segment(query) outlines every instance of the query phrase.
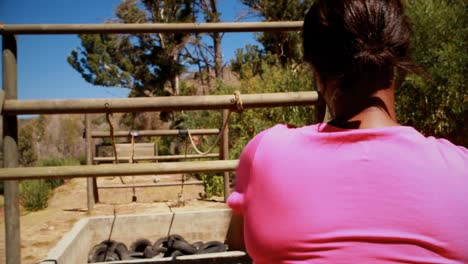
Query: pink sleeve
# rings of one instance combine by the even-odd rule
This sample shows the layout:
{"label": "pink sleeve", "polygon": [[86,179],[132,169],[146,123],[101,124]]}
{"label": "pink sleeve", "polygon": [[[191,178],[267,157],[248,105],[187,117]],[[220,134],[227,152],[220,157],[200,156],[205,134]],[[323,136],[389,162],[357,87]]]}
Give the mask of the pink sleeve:
{"label": "pink sleeve", "polygon": [[243,214],[243,210],[245,205],[245,193],[248,187],[249,180],[251,176],[250,172],[257,148],[266,131],[265,130],[253,138],[246,146],[242,152],[240,159],[239,164],[236,170],[235,179],[235,186],[234,190],[228,198],[227,203],[233,210],[237,214]]}

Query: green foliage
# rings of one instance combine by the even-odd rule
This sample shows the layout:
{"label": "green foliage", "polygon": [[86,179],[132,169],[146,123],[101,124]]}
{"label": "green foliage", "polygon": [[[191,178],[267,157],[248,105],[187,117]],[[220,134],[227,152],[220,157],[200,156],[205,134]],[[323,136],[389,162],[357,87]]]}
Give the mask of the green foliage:
{"label": "green foliage", "polygon": [[[281,0],[275,1],[253,0],[241,0],[242,3],[249,8],[250,12],[263,18],[264,21],[303,21],[306,11],[315,0]],[[298,62],[302,61],[302,40],[300,32],[280,32],[272,33],[271,32],[258,34],[257,37],[258,41],[263,45],[265,51],[270,52],[275,55],[283,66],[290,62]]]}
{"label": "green foliage", "polygon": [[[85,80],[92,84],[106,86],[123,87],[131,89],[130,96],[138,96],[169,95],[164,86],[169,82],[173,89],[172,93],[176,94],[174,79],[183,72],[184,67],[179,61],[179,55],[191,35],[184,33],[163,33],[165,34],[109,35],[80,35],[82,46],[72,51],[68,59],[69,64],[80,73]],[[112,23],[159,23],[194,22],[193,0],[138,1],[134,0],[124,0],[117,8],[115,12],[117,18]]]}
{"label": "green foliage", "polygon": [[[80,161],[74,158],[61,158],[63,159],[52,157],[50,157],[43,160],[37,162],[37,166],[43,167],[52,166],[68,166],[81,165]],[[52,190],[56,188],[64,183],[64,179],[46,179],[45,181],[49,186]]]}
{"label": "green foliage", "polygon": [[254,76],[263,74],[265,65],[273,65],[278,62],[276,57],[270,53],[265,52],[255,45],[246,45],[245,48],[241,48],[237,49],[235,54],[235,58],[231,60],[231,70],[236,73],[237,73],[240,78],[245,80]]}
{"label": "green foliage", "polygon": [[19,192],[20,190],[20,203],[26,210],[31,211],[37,211],[46,208],[48,204],[48,199],[50,195],[50,191],[51,187],[45,180],[25,180],[20,183]]}
{"label": "green foliage", "polygon": [[407,76],[401,88],[397,90],[397,109],[401,124],[412,125],[425,134],[446,138],[460,145],[468,146],[468,136],[465,125],[468,121],[468,94],[466,76],[468,67],[467,44],[468,29],[467,2],[462,0],[420,0],[408,5],[407,11],[412,21],[414,30],[413,46],[415,62],[422,67],[431,76],[427,78],[411,75]]}
{"label": "green foliage", "polygon": [[23,166],[29,166],[35,163],[37,159],[36,151],[34,145],[34,128],[32,124],[27,124],[27,125],[19,129],[18,138],[19,164]]}
{"label": "green foliage", "polygon": [[222,176],[203,174],[199,174],[198,178],[203,181],[204,188],[205,192],[202,198],[209,198],[215,196],[224,196],[224,180]]}
{"label": "green foliage", "polygon": [[[20,195],[20,200],[21,204],[26,210],[31,211],[37,211],[46,208],[48,204],[48,200],[51,194],[51,191],[64,183],[64,179],[48,179],[44,180],[26,180],[21,182],[19,187]],[[66,166],[79,165],[80,161],[76,159],[70,158],[66,158],[62,159],[58,158],[50,157],[43,160],[38,161],[36,165],[39,166]]]}

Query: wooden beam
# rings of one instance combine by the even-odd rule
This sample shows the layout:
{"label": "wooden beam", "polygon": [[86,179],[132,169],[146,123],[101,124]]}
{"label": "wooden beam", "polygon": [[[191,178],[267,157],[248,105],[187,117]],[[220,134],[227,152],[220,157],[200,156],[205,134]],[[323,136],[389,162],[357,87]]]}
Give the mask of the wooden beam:
{"label": "wooden beam", "polygon": [[80,178],[93,176],[96,177],[123,176],[156,175],[154,174],[176,174],[185,173],[208,172],[215,172],[234,171],[238,164],[238,160],[228,160],[224,161],[216,160],[214,161],[171,162],[161,163],[124,164],[87,165],[81,166],[36,167],[14,168],[8,168],[0,169],[0,180],[19,180],[34,179],[75,178]]}
{"label": "wooden beam", "polygon": [[[196,154],[184,155],[174,155],[152,156],[137,156],[132,159],[135,161],[149,161],[170,160],[188,159],[205,158],[217,158],[221,155],[218,153],[209,153],[211,154],[201,155]],[[95,162],[112,162],[116,159],[113,157],[94,157],[93,160]],[[130,157],[118,157],[119,162],[126,161],[128,162],[130,159]]]}
{"label": "wooden beam", "polygon": [[[139,188],[162,187],[179,186],[183,184],[181,183],[183,182],[166,182],[166,183],[146,184],[136,184],[134,185],[130,183],[128,183],[125,185],[110,185],[100,186],[97,188],[102,189],[109,189],[130,188],[134,188],[132,187]],[[185,185],[203,185],[203,181],[187,181],[183,183]]]}
{"label": "wooden beam", "polygon": [[[181,96],[159,97],[137,98],[101,99],[76,99],[72,100],[68,99],[58,100],[6,100],[4,103],[3,114],[8,115],[41,114],[105,113],[109,111],[112,112],[137,112],[160,111],[206,110],[223,109],[236,109],[234,95],[209,95],[207,96]],[[269,107],[302,106],[313,105],[317,100],[318,96],[317,92],[308,92],[268,93],[262,94],[245,94],[241,95],[244,109]]]}
{"label": "wooden beam", "polygon": [[141,33],[197,33],[220,32],[269,32],[292,31],[302,31],[303,21],[283,21],[279,22],[251,22],[207,23],[150,23],[138,24],[134,23],[124,24],[111,23],[101,24],[0,24],[0,32],[2,35],[7,34],[48,34],[104,34],[108,33],[113,34],[130,33],[128,34]]}
{"label": "wooden beam", "polygon": [[[184,130],[138,130],[138,137],[151,136],[176,136],[180,134]],[[219,134],[220,130],[218,129],[190,129],[190,133],[193,135],[215,135]],[[92,132],[91,135],[94,138],[101,138],[110,137],[110,132],[108,131],[99,132],[101,131],[97,132]],[[115,132],[114,133],[114,137],[130,137],[130,131],[117,131]]]}
{"label": "wooden beam", "polygon": [[[4,182],[5,224],[5,241],[7,242],[5,247],[6,259],[6,264],[12,264],[21,263],[20,219],[19,192],[19,183],[17,179],[9,179]],[[5,92],[5,99],[17,99],[17,50],[16,37],[12,35],[3,35],[2,43],[3,77],[3,88]],[[16,115],[3,115],[3,144],[4,162],[3,164],[5,168],[14,168],[18,166],[18,121]]]}

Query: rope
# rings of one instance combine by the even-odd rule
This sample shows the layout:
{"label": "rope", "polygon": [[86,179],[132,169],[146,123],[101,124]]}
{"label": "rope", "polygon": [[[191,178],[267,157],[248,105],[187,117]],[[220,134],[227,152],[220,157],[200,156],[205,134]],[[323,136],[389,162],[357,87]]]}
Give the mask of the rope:
{"label": "rope", "polygon": [[[105,103],[106,119],[109,125],[110,129],[110,133],[112,144],[113,151],[114,155],[114,163],[117,164],[119,163],[117,153],[116,146],[115,142],[114,129],[113,125],[111,121],[112,113],[109,109],[109,103]],[[126,184],[121,176],[119,176],[120,179],[122,184]]]}
{"label": "rope", "polygon": [[171,219],[171,220],[168,231],[167,235],[168,237],[171,233],[172,228],[175,216],[175,212],[172,209],[170,205],[166,202],[165,203],[166,205],[169,209],[172,214]]}
{"label": "rope", "polygon": [[227,127],[229,123],[230,118],[233,111],[236,112],[241,112],[244,110],[243,105],[243,101],[241,97],[241,93],[239,91],[235,91],[234,94],[234,98],[229,101],[236,107],[236,110],[229,109],[227,117],[223,124],[222,128],[215,141],[213,145],[208,148],[208,150],[204,152],[199,149],[198,148],[194,142],[193,139],[192,135],[190,130],[187,130],[188,136],[190,140],[192,146],[198,154],[203,155],[201,156],[206,155],[210,153],[218,143]]}

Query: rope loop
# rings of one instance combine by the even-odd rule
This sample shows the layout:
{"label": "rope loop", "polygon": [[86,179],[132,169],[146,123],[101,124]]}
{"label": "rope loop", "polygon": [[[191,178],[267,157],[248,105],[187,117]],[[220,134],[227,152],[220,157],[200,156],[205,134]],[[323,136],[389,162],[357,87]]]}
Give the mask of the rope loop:
{"label": "rope loop", "polygon": [[242,100],[240,91],[236,90],[234,93],[234,98],[230,100],[232,104],[234,104],[236,107],[236,112],[242,112],[244,109],[243,104],[243,100]]}

